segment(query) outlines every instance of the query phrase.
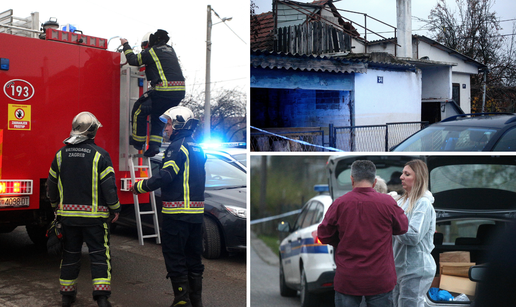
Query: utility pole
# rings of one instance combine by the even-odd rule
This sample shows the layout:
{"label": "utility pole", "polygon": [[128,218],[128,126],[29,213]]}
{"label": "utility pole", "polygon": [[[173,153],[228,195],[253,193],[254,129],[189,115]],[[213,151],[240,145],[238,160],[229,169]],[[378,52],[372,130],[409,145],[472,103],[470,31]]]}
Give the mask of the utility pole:
{"label": "utility pole", "polygon": [[205,89],[205,94],[204,117],[204,142],[209,142],[211,138],[211,108],[210,99],[211,101],[210,84],[211,80],[210,79],[211,53],[211,31],[212,27],[211,12],[211,5],[207,5],[207,28],[206,51],[206,66]]}
{"label": "utility pole", "polygon": [[[207,28],[206,51],[206,78],[205,85],[205,101],[204,110],[205,108],[204,117],[204,142],[209,142],[211,138],[211,106],[210,102],[211,98],[211,82],[210,78],[211,60],[211,45],[212,47],[211,38],[211,32],[213,25],[220,23],[225,23],[226,21],[230,21],[233,17],[225,18],[221,18],[211,7],[211,5],[207,5]],[[221,21],[214,24],[212,22],[211,16],[212,10]]]}

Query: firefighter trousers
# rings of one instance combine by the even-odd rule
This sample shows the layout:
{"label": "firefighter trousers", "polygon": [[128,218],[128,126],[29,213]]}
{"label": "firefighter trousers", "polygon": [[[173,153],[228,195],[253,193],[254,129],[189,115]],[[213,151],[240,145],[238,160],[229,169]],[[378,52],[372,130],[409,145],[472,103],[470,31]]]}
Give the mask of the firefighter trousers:
{"label": "firefighter trousers", "polygon": [[202,275],[204,268],[201,258],[202,254],[202,223],[191,223],[171,218],[169,214],[163,214],[162,250],[164,256],[167,273],[167,277],[174,281],[184,277],[188,276],[189,272],[197,273]]}
{"label": "firefighter trousers", "polygon": [[[152,90],[146,93],[150,96],[146,99],[142,97],[136,101],[133,107],[131,121],[132,119],[132,144],[139,146],[143,146],[145,143],[147,135],[147,118],[150,114],[150,130],[149,145],[156,145],[161,146],[163,138],[163,131],[165,123],[160,120],[161,115],[170,108],[178,105],[185,96],[185,91],[171,92],[163,92]],[[151,103],[151,109],[150,113],[146,111],[146,109],[143,105],[147,103],[149,99]]]}
{"label": "firefighter trousers", "polygon": [[81,264],[81,252],[84,241],[87,244],[91,267],[91,273],[93,288],[93,298],[102,295],[109,296],[111,293],[111,260],[109,242],[109,231],[107,223],[102,224],[93,226],[67,226],[63,225],[63,240],[64,244],[61,265],[60,286],[61,284],[60,293],[63,295],[73,295],[77,290],[77,279],[79,275]]}

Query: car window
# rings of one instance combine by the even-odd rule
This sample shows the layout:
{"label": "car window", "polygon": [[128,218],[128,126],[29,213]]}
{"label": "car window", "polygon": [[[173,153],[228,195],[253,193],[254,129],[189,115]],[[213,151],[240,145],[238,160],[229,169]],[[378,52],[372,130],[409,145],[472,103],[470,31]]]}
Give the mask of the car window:
{"label": "car window", "polygon": [[443,243],[455,244],[457,238],[476,238],[477,236],[479,226],[486,224],[495,225],[495,222],[491,220],[480,219],[468,220],[457,220],[441,223],[437,223],[436,228],[436,232],[443,233]]}
{"label": "car window", "polygon": [[495,145],[492,150],[495,151],[516,151],[516,127],[510,130],[506,131],[500,138]]}
{"label": "car window", "polygon": [[303,207],[301,212],[296,220],[295,225],[294,223],[293,231],[295,231],[301,228],[301,224],[302,225],[308,211],[309,203],[308,203]]}
{"label": "car window", "polygon": [[324,215],[324,206],[322,203],[316,202],[316,204],[314,218],[312,221],[312,225],[315,224],[321,223],[323,219]]}
{"label": "car window", "polygon": [[510,191],[516,191],[516,165],[482,164],[469,164],[465,165],[450,165],[438,167],[430,171],[430,189],[433,194],[449,190],[468,189],[476,189],[480,188],[487,189],[494,189]]}
{"label": "car window", "polygon": [[[336,188],[334,185],[334,197],[335,199],[339,197],[352,190],[352,185],[350,176],[351,172],[350,168],[344,170],[337,175],[337,182],[338,186]],[[403,167],[397,166],[389,166],[382,168],[377,168],[376,171],[377,176],[379,176],[387,182],[389,181],[393,174],[397,172],[401,172],[403,169]]]}
{"label": "car window", "polygon": [[241,186],[246,186],[247,182],[246,173],[240,169],[223,160],[215,158],[211,158],[209,154],[205,165],[206,173],[206,187],[218,187]]}
{"label": "car window", "polygon": [[247,166],[247,155],[246,153],[242,153],[240,154],[233,154],[233,156],[237,161],[241,163],[245,166]]}
{"label": "car window", "polygon": [[306,215],[302,223],[300,228],[305,228],[314,224],[313,222],[312,222],[317,215],[317,207],[318,203],[316,202],[311,202],[307,208],[306,213]]}
{"label": "car window", "polygon": [[409,138],[397,147],[394,151],[481,151],[496,132],[496,129],[465,127],[450,127],[435,125],[422,130]]}
{"label": "car window", "polygon": [[[240,168],[234,165],[232,162],[224,160],[220,156],[208,154],[205,166],[206,174],[206,188],[226,188],[246,186],[247,184],[247,180],[246,173]],[[154,159],[150,161],[153,176],[158,173],[161,166],[161,161]]]}

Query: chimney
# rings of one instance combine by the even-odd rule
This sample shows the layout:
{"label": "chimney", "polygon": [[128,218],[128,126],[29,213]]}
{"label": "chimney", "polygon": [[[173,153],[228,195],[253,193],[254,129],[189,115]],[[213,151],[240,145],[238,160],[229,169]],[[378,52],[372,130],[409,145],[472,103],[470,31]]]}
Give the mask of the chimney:
{"label": "chimney", "polygon": [[397,22],[397,43],[401,46],[397,46],[397,57],[406,58],[412,58],[412,39],[411,6],[411,0],[396,0]]}

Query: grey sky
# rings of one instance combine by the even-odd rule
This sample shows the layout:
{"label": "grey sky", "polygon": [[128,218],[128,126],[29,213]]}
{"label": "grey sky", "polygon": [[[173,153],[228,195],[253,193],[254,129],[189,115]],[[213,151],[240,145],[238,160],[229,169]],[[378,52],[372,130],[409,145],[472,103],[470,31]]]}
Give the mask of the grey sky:
{"label": "grey sky", "polygon": [[[204,0],[192,1],[166,1],[149,3],[142,1],[125,2],[108,0],[91,0],[78,3],[66,2],[48,2],[36,0],[2,2],[0,12],[13,8],[15,17],[28,17],[33,12],[40,12],[40,24],[54,16],[61,25],[69,23],[74,25],[85,34],[109,39],[115,36],[121,36],[127,38],[132,46],[139,46],[142,37],[148,32],[153,32],[160,28],[168,31],[174,48],[180,59],[184,74],[187,79],[187,90],[204,90],[206,54],[207,5],[209,4],[222,17],[234,17],[226,24],[215,24],[219,19],[213,14],[211,69],[212,91],[222,87],[232,89],[236,87],[245,92],[249,86],[249,5],[247,1]],[[120,43],[120,39],[113,39],[109,46],[109,50],[115,50]],[[236,35],[227,27],[231,27]]]}
{"label": "grey sky", "polygon": [[[365,13],[373,17],[396,27],[396,0],[342,0],[340,1],[334,1],[335,6],[339,9]],[[500,34],[509,34],[512,32],[513,24],[516,20],[508,21],[503,20],[516,19],[516,1],[512,0],[495,0],[492,10],[497,14],[503,22],[501,22],[502,29]],[[427,19],[430,12],[437,4],[437,0],[412,0],[412,15],[423,19]],[[272,0],[253,0],[259,8],[256,12],[261,13],[272,10]],[[364,19],[363,15],[353,14],[341,12],[343,16],[357,22],[362,25],[364,24]],[[414,34],[426,35],[426,31],[421,29],[423,24],[418,22],[413,19],[412,28]],[[374,31],[383,31],[380,25],[368,19],[368,28]],[[447,0],[448,5],[452,10],[456,10],[455,0]],[[300,2],[314,2],[311,0],[297,0]],[[388,37],[393,37],[393,35],[384,34]],[[361,34],[362,29],[358,29]],[[379,30],[374,27],[377,26]]]}

